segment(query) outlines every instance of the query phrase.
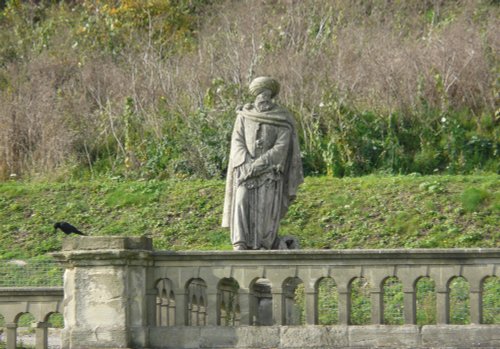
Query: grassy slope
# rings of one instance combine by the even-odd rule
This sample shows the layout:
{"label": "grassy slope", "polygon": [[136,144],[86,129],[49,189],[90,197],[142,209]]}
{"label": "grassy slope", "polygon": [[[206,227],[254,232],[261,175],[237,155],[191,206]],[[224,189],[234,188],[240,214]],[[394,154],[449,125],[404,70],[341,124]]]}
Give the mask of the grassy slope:
{"label": "grassy slope", "polygon": [[[500,177],[496,175],[483,176],[429,176],[417,177],[407,176],[385,177],[372,176],[340,179],[321,177],[307,178],[288,214],[282,223],[281,234],[298,235],[304,248],[333,248],[496,247],[500,247]],[[59,220],[67,220],[91,235],[145,235],[153,237],[156,249],[230,249],[229,232],[220,226],[224,187],[224,181],[134,181],[102,179],[88,182],[60,183],[24,183],[12,182],[0,183],[0,258],[23,258],[42,255],[60,249],[63,233],[53,233],[52,223]]]}

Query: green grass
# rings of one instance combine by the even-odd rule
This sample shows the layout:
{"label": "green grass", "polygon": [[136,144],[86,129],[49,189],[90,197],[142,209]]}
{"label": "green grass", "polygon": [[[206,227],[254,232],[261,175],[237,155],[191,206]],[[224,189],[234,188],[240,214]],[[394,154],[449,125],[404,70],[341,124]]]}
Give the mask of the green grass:
{"label": "green grass", "polygon": [[[389,248],[500,247],[500,177],[496,175],[480,176],[372,176],[349,178],[308,177],[300,188],[298,196],[281,225],[280,235],[297,235],[304,249],[319,248],[339,249],[352,248]],[[89,235],[124,235],[153,237],[155,249],[188,250],[231,249],[228,231],[220,227],[225,183],[219,180],[165,181],[137,181],[103,178],[98,180],[66,183],[8,182],[0,183],[0,259],[37,257],[60,249],[65,234],[53,231],[53,222],[67,220]]]}
{"label": "green grass", "polygon": [[473,187],[465,189],[461,196],[461,202],[464,209],[468,212],[474,212],[478,210],[483,202],[489,197],[489,193],[487,191]]}

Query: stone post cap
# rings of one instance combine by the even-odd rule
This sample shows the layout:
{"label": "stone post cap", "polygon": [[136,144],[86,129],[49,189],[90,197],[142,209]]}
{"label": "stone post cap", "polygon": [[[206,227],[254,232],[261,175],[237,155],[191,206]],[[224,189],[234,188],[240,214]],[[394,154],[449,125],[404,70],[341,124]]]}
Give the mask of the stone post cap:
{"label": "stone post cap", "polygon": [[105,250],[143,250],[152,251],[152,239],[147,237],[135,237],[107,236],[105,237],[101,236],[81,236],[77,237],[68,237],[63,240],[62,251],[73,251],[77,250],[82,251]]}

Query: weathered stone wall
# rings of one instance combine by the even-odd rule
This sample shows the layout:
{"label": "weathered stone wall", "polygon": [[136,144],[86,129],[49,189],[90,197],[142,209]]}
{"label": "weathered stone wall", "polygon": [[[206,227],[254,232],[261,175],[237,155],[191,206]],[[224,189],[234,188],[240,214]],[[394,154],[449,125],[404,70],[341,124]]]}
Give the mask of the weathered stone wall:
{"label": "weathered stone wall", "polygon": [[222,327],[207,326],[187,327],[151,328],[151,348],[185,349],[231,348],[254,349],[274,348],[279,349],[293,349],[388,348],[394,349],[419,348],[464,348],[500,348],[499,326],[485,325],[438,325],[420,326],[412,325],[396,326],[380,325],[358,326],[256,326]]}
{"label": "weathered stone wall", "polygon": [[[152,251],[150,239],[113,237],[107,238],[82,237],[66,241],[62,252],[55,256],[66,264],[64,312],[66,324],[63,334],[63,347],[69,349],[106,348],[338,348],[447,348],[500,347],[500,325],[482,325],[482,285],[487,276],[496,276],[500,262],[500,249],[376,250],[310,251],[243,251],[183,252]],[[416,282],[422,277],[432,277],[436,286],[437,325],[416,326]],[[456,276],[464,277],[470,284],[470,325],[450,325],[449,283]],[[401,281],[404,294],[404,326],[384,325],[383,283],[389,277],[396,277]],[[370,282],[371,325],[351,326],[350,292],[352,280],[361,276]],[[338,294],[338,326],[318,326],[318,283],[327,276],[336,282]],[[303,282],[305,301],[305,326],[289,326],[295,323],[290,288]]]}

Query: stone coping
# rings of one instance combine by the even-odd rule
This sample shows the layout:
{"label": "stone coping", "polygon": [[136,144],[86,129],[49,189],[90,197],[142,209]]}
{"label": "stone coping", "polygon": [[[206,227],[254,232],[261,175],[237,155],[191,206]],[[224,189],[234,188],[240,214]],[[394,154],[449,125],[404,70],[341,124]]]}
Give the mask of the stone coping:
{"label": "stone coping", "polygon": [[[359,256],[369,255],[372,257],[390,255],[392,258],[400,256],[404,257],[409,256],[413,258],[421,256],[436,255],[455,256],[459,257],[464,256],[478,255],[497,258],[500,257],[500,248],[418,248],[414,249],[398,248],[396,249],[311,249],[289,250],[249,250],[243,251],[221,250],[192,250],[176,251],[172,250],[154,251],[154,255],[161,256],[252,256],[249,258],[254,258],[259,255],[266,256],[270,255],[289,256],[297,256],[312,255],[322,259],[325,256]],[[63,240],[62,252],[71,251],[134,250],[153,251],[151,238],[143,236],[139,237],[109,236],[81,236],[76,237],[68,237]]]}
{"label": "stone coping", "polygon": [[67,251],[82,250],[104,250],[108,249],[113,250],[152,250],[152,239],[144,236],[140,237],[107,236],[84,236],[82,237],[68,237],[63,240],[62,249],[63,252]]}
{"label": "stone coping", "polygon": [[11,296],[61,296],[65,293],[62,286],[45,287],[30,286],[25,287],[0,287],[0,297]]}
{"label": "stone coping", "polygon": [[204,261],[249,261],[253,262],[266,261],[293,261],[297,263],[312,261],[317,261],[370,260],[379,262],[399,260],[406,262],[417,262],[425,260],[456,261],[461,264],[476,263],[478,259],[495,264],[500,260],[500,249],[491,248],[487,249],[417,249],[413,250],[397,249],[321,250],[295,250],[283,251],[279,250],[265,251],[156,251],[144,249],[108,248],[98,249],[90,248],[88,249],[66,249],[61,252],[51,253],[56,260],[62,261],[70,259],[79,260],[90,259],[96,262],[107,260],[121,260],[145,259],[159,261],[191,261],[195,260]]}
{"label": "stone coping", "polygon": [[392,259],[397,258],[447,258],[500,258],[500,248],[452,248],[446,249],[440,248],[438,249],[340,249],[336,250],[316,249],[288,250],[263,250],[231,251],[153,251],[154,257],[181,258],[195,256],[204,258],[219,259],[222,257],[227,257],[233,259],[256,259],[259,255],[268,259],[305,259],[358,258],[388,258]]}

